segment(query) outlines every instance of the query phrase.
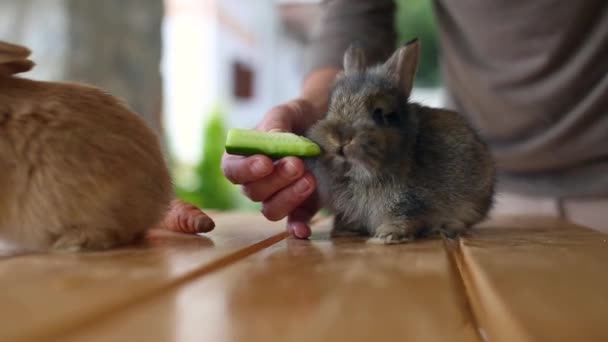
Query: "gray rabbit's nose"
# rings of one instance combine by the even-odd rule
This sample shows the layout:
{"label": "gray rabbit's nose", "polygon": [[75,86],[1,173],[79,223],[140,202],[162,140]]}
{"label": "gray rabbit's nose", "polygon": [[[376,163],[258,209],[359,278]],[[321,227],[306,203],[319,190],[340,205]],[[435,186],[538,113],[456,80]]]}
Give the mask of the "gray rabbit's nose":
{"label": "gray rabbit's nose", "polygon": [[344,146],[342,145],[341,144],[338,148],[336,153],[340,156],[344,156]]}
{"label": "gray rabbit's nose", "polygon": [[353,140],[349,139],[344,141],[338,146],[336,153],[337,153],[337,155],[344,157],[345,155],[345,150],[348,149],[352,150]]}

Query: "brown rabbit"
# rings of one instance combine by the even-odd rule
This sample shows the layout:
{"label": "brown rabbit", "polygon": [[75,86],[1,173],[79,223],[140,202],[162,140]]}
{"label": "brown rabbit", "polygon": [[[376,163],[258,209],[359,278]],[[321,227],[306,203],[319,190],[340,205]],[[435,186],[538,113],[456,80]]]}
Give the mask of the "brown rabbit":
{"label": "brown rabbit", "polygon": [[157,136],[141,119],[115,98],[98,89],[83,85],[34,81],[17,77],[12,74],[29,70],[34,64],[26,58],[31,54],[27,48],[0,42],[0,239],[30,250],[53,248],[65,250],[102,249],[129,243],[159,223],[168,208],[173,195],[170,177]]}
{"label": "brown rabbit", "polygon": [[425,107],[409,101],[419,57],[419,41],[413,40],[401,47],[383,64],[367,67],[363,48],[357,44],[351,45],[344,55],[344,72],[336,81],[331,96],[329,110],[326,116],[309,129],[307,136],[322,146],[323,154],[319,158],[307,160],[307,164],[317,179],[319,192],[323,205],[335,213],[334,233],[355,232],[370,234],[375,242],[396,243],[430,233],[443,233],[453,236],[485,218],[492,204],[495,179],[495,170],[492,158],[486,145],[460,114],[448,110]]}

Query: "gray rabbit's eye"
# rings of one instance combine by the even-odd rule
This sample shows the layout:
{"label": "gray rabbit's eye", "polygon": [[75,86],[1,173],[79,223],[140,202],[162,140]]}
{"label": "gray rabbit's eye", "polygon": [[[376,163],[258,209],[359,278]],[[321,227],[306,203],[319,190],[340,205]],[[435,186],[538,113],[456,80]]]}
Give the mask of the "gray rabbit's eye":
{"label": "gray rabbit's eye", "polygon": [[375,123],[379,125],[385,124],[384,123],[384,114],[382,108],[378,108],[378,107],[374,109],[372,113],[372,117]]}
{"label": "gray rabbit's eye", "polygon": [[382,108],[376,107],[372,112],[372,117],[375,123],[379,125],[399,125],[400,121],[400,120],[399,116],[397,112],[393,111],[387,113],[386,114]]}
{"label": "gray rabbit's eye", "polygon": [[390,112],[385,115],[385,118],[389,125],[397,125],[400,123],[400,119],[398,113],[393,111],[394,112]]}

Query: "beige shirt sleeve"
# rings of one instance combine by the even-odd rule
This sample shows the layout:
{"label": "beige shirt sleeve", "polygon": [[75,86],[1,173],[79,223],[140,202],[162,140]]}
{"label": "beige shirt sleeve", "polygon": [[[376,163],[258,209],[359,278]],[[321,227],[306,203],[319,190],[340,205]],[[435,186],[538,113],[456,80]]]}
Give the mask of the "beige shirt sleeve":
{"label": "beige shirt sleeve", "polygon": [[316,69],[324,67],[342,67],[342,56],[347,47],[354,41],[359,41],[367,48],[369,56],[369,62],[379,62],[388,57],[395,47],[397,36],[395,26],[396,3],[392,0],[325,0],[322,5],[324,10],[319,26],[313,37],[311,44],[308,49],[306,59],[307,63],[306,68],[307,73]]}

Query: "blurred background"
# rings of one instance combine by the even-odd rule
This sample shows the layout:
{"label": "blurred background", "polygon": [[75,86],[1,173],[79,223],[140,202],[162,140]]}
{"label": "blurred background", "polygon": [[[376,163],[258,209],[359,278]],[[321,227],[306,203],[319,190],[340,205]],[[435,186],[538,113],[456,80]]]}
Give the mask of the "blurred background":
{"label": "blurred background", "polygon": [[[303,52],[322,14],[322,3],[317,0],[84,0],[0,0],[0,39],[30,47],[36,68],[22,76],[40,80],[77,81],[95,85],[124,100],[162,136],[167,158],[171,167],[178,196],[201,207],[225,210],[257,210],[259,205],[248,200],[222,176],[220,165],[226,131],[232,127],[253,127],[271,107],[297,96],[303,76]],[[430,0],[398,0],[398,30],[402,42],[419,36],[423,47],[420,67],[413,96],[415,100],[430,105],[441,105],[443,97],[438,60],[437,38]]]}

